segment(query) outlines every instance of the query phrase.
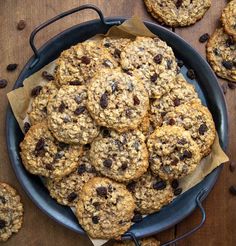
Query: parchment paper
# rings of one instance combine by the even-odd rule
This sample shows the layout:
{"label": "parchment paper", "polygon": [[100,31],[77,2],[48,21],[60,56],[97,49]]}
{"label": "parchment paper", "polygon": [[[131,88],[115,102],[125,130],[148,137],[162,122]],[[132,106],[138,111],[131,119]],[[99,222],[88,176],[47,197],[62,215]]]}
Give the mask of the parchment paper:
{"label": "parchment paper", "polygon": [[[24,122],[27,117],[27,112],[30,108],[30,92],[35,86],[43,84],[47,82],[41,77],[42,71],[47,71],[52,74],[54,70],[55,66],[55,60],[34,74],[28,78],[24,80],[24,87],[19,88],[13,91],[9,92],[7,96],[17,121],[22,129],[23,129]],[[228,161],[228,158],[220,146],[218,136],[217,136],[213,145],[211,154],[202,160],[200,164],[194,172],[180,180],[180,187],[182,187],[184,192],[191,188],[197,184],[201,181],[218,166]],[[133,39],[137,36],[141,36],[156,37],[153,33],[148,30],[141,20],[137,17],[133,17],[122,24],[123,25],[111,27],[106,36],[115,37],[124,37]],[[99,246],[105,243],[106,240],[91,239],[95,246]],[[100,39],[104,35],[97,35],[92,39]]]}

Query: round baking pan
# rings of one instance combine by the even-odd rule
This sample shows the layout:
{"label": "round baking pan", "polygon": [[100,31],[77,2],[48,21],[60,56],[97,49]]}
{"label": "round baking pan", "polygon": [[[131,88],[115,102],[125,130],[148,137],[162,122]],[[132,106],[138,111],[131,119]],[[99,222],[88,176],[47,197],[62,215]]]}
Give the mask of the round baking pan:
{"label": "round baking pan", "polygon": [[[21,72],[14,86],[14,89],[21,87],[24,79],[28,77],[59,56],[62,51],[79,42],[81,42],[97,34],[105,34],[111,26],[120,24],[126,20],[126,18],[118,17],[104,19],[101,11],[96,7],[92,5],[84,5],[63,13],[44,23],[34,30],[31,35],[30,43],[35,54],[27,63]],[[155,34],[165,41],[172,47],[177,58],[183,60],[186,65],[194,70],[197,76],[196,80],[189,81],[194,84],[203,104],[207,105],[213,116],[217,131],[219,136],[221,147],[225,150],[228,143],[228,122],[226,104],[221,89],[213,72],[207,62],[187,43],[181,38],[174,33],[156,24],[145,21],[144,24]],[[26,171],[22,164],[19,152],[19,143],[23,140],[23,135],[13,114],[9,106],[7,111],[6,124],[6,132],[8,150],[12,166],[20,183],[26,192],[36,205],[49,216],[61,224],[81,234],[85,234],[70,208],[58,204],[55,200],[50,197],[48,192],[42,183],[39,177],[32,175]],[[200,208],[203,216],[200,224],[184,235],[181,238],[190,234],[197,229],[204,223],[205,217],[205,213],[201,205],[201,201],[206,197],[213,187],[221,171],[221,167],[218,167],[201,182],[190,190],[179,196],[170,204],[157,213],[145,217],[142,222],[134,224],[127,233],[122,237],[125,239],[132,237],[138,246],[139,245],[136,239],[157,233],[175,225],[186,217],[198,207]],[[95,10],[98,14],[100,19],[89,21],[72,27],[62,32],[45,43],[41,48],[37,49],[34,44],[34,38],[36,33],[48,25],[70,14],[87,8]],[[185,66],[180,69],[184,76],[187,69]]]}

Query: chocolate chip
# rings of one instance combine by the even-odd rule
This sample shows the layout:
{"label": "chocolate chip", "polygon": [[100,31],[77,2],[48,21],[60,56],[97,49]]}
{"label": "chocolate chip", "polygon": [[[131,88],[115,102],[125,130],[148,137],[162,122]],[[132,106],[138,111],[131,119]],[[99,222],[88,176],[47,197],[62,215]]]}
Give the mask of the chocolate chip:
{"label": "chocolate chip", "polygon": [[134,105],[139,105],[140,103],[140,102],[139,98],[135,95],[133,97],[133,101]]}
{"label": "chocolate chip", "polygon": [[183,67],[184,63],[182,60],[178,60],[177,63],[180,68]]}
{"label": "chocolate chip", "polygon": [[97,188],[96,187],[96,191],[99,196],[103,197],[107,197],[107,192],[108,194],[107,189],[107,188],[102,186]]}
{"label": "chocolate chip", "polygon": [[160,54],[159,54],[157,55],[156,55],[153,59],[156,64],[160,64],[162,61],[162,57],[164,57]]}
{"label": "chocolate chip", "polygon": [[229,47],[235,44],[234,40],[232,36],[228,36],[230,37],[226,40],[226,47]]}
{"label": "chocolate chip", "polygon": [[91,59],[90,58],[86,56],[82,56],[81,58],[81,62],[87,65],[91,62]]}
{"label": "chocolate chip", "polygon": [[85,106],[81,106],[77,108],[74,112],[75,115],[79,115],[83,113],[86,109],[86,107]]}
{"label": "chocolate chip", "polygon": [[82,82],[78,80],[74,81],[69,82],[70,86],[71,85],[77,86],[82,84]]}
{"label": "chocolate chip", "polygon": [[112,136],[110,134],[110,130],[109,129],[105,127],[101,127],[100,129],[103,137],[104,138]]}
{"label": "chocolate chip", "polygon": [[108,97],[107,93],[105,93],[101,96],[100,101],[100,105],[103,109],[107,108],[108,104]]}
{"label": "chocolate chip", "polygon": [[232,185],[229,189],[230,193],[235,196],[236,196],[236,185]]}
{"label": "chocolate chip", "polygon": [[171,185],[173,189],[177,189],[179,185],[179,183],[177,179],[174,179],[171,183]]}
{"label": "chocolate chip", "polygon": [[7,69],[6,67],[7,71],[13,71],[17,68],[18,64],[14,63],[12,64],[7,65]]}
{"label": "chocolate chip", "polygon": [[222,64],[227,70],[232,70],[233,66],[233,62],[224,60],[223,59]]}
{"label": "chocolate chip", "polygon": [[132,110],[131,109],[127,109],[125,112],[127,117],[130,118],[132,114]]}
{"label": "chocolate chip", "polygon": [[168,121],[168,124],[172,126],[173,125],[175,124],[175,120],[172,118],[171,117]]}
{"label": "chocolate chip", "polygon": [[62,101],[58,108],[58,112],[63,113],[66,107],[65,103]]}
{"label": "chocolate chip", "polygon": [[110,168],[112,165],[112,160],[111,159],[107,159],[103,161],[103,165],[108,168]]}
{"label": "chocolate chip", "polygon": [[46,71],[43,71],[42,73],[42,77],[47,80],[49,81],[54,80],[54,76]]}
{"label": "chocolate chip", "polygon": [[227,83],[223,83],[221,86],[222,90],[225,96],[226,92],[227,94],[227,90],[228,88]]}
{"label": "chocolate chip", "polygon": [[206,124],[204,123],[200,125],[199,129],[199,133],[200,135],[204,135],[204,133],[208,131],[208,128]]}
{"label": "chocolate chip", "polygon": [[127,169],[128,167],[128,166],[127,162],[123,163],[122,163],[121,167],[121,171],[122,169],[123,171]]}
{"label": "chocolate chip", "polygon": [[191,151],[185,150],[184,151],[182,157],[183,159],[187,158],[191,158],[192,156],[192,155]]}
{"label": "chocolate chip", "polygon": [[85,164],[81,164],[81,166],[80,164],[77,170],[78,174],[80,174],[80,175],[86,172],[86,165]]}
{"label": "chocolate chip", "polygon": [[231,172],[234,172],[236,167],[236,165],[235,161],[231,161],[229,165],[229,168]]}
{"label": "chocolate chip", "polygon": [[96,210],[99,210],[100,208],[100,203],[98,202],[94,202],[92,205],[94,206]]}
{"label": "chocolate chip", "polygon": [[1,196],[0,197],[0,201],[2,204],[6,204],[6,200],[5,197]]}
{"label": "chocolate chip", "polygon": [[131,221],[134,223],[138,223],[142,221],[143,219],[142,214],[138,213],[135,213]]}
{"label": "chocolate chip", "polygon": [[39,151],[43,149],[44,149],[45,141],[43,138],[40,138],[37,143],[35,147],[35,151]]}
{"label": "chocolate chip", "polygon": [[51,164],[46,164],[46,169],[49,170],[53,170],[53,165]]}
{"label": "chocolate chip", "polygon": [[170,70],[172,66],[173,61],[171,60],[167,60],[167,69],[169,69]]}
{"label": "chocolate chip", "polygon": [[171,163],[172,166],[176,166],[177,165],[179,161],[178,158],[174,158]]}
{"label": "chocolate chip", "polygon": [[179,140],[178,143],[179,144],[181,145],[185,145],[187,142],[188,141],[184,138],[183,138]]}
{"label": "chocolate chip", "polygon": [[26,22],[24,20],[20,20],[17,24],[17,30],[21,30],[20,31],[24,29],[26,26]]}
{"label": "chocolate chip", "polygon": [[128,183],[126,187],[130,192],[134,192],[135,190],[136,183],[137,182],[134,181],[130,182],[129,185]]}
{"label": "chocolate chip", "polygon": [[232,82],[228,82],[228,87],[232,90],[234,90],[236,88],[236,84]]}
{"label": "chocolate chip", "polygon": [[91,149],[91,144],[88,143],[88,144],[83,145],[83,150],[86,151]]}
{"label": "chocolate chip", "polygon": [[199,39],[199,42],[204,43],[210,38],[210,35],[208,33],[204,33],[206,34],[201,35]]}
{"label": "chocolate chip", "polygon": [[58,147],[61,149],[68,149],[69,148],[69,144],[62,142],[58,142]]}
{"label": "chocolate chip", "polygon": [[113,93],[119,90],[118,89],[117,83],[114,82],[111,86],[112,92]]}
{"label": "chocolate chip", "polygon": [[94,224],[98,224],[99,222],[99,217],[98,216],[94,216],[92,217],[92,221]]}
{"label": "chocolate chip", "polygon": [[6,224],[6,221],[5,221],[1,219],[0,220],[0,229],[1,229],[5,228]]}
{"label": "chocolate chip", "polygon": [[120,58],[121,52],[121,50],[120,50],[116,48],[115,47],[114,54],[115,59],[116,58]]}
{"label": "chocolate chip", "polygon": [[177,9],[180,8],[183,2],[183,0],[177,0],[175,4]]}
{"label": "chocolate chip", "polygon": [[38,96],[39,95],[41,90],[42,90],[42,86],[37,86],[33,88],[31,92],[31,96],[34,97]]}
{"label": "chocolate chip", "polygon": [[67,197],[68,202],[72,202],[73,201],[77,198],[77,194],[75,192],[71,192],[73,193],[70,193]]}
{"label": "chocolate chip", "polygon": [[174,102],[174,106],[179,106],[180,104],[180,99],[176,98],[175,98],[173,102]]}
{"label": "chocolate chip", "polygon": [[182,192],[182,188],[178,188],[174,190],[174,195],[177,196],[181,194]]}
{"label": "chocolate chip", "polygon": [[157,79],[158,77],[157,73],[154,73],[154,74],[150,76],[150,81],[154,83]]}
{"label": "chocolate chip", "polygon": [[159,181],[153,184],[153,188],[157,190],[162,190],[166,188],[166,182],[164,181]]}
{"label": "chocolate chip", "polygon": [[0,88],[5,88],[6,87],[8,82],[7,81],[6,79],[0,79]]}
{"label": "chocolate chip", "polygon": [[194,80],[196,78],[195,73],[193,69],[189,69],[186,74],[188,78],[191,78],[189,79]]}
{"label": "chocolate chip", "polygon": [[24,127],[24,132],[27,133],[31,126],[29,122],[25,122],[24,125],[24,126],[23,129]]}

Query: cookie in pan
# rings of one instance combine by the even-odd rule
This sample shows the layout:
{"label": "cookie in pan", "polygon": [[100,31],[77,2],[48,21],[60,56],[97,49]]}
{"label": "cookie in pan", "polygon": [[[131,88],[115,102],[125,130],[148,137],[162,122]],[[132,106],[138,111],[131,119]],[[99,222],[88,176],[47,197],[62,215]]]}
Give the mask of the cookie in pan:
{"label": "cookie in pan", "polygon": [[70,145],[57,141],[49,130],[46,122],[42,122],[33,126],[32,126],[26,134],[23,141],[20,144],[22,161],[25,167],[30,173],[54,179],[60,179],[74,171],[78,165],[78,160],[82,152],[82,147],[75,145]]}
{"label": "cookie in pan", "polygon": [[123,233],[124,233],[130,228],[131,224],[131,220],[134,214],[135,205],[134,200],[130,192],[126,188],[123,184],[117,183],[107,178],[96,177],[91,179],[84,185],[80,194],[80,198],[77,204],[76,209],[76,214],[78,218],[80,224],[92,238],[108,239],[113,238],[119,239]]}
{"label": "cookie in pan", "polygon": [[90,113],[97,123],[99,125],[114,129],[120,132],[123,132],[128,130],[137,128],[146,114],[149,107],[149,100],[148,95],[143,85],[139,79],[134,76],[130,76],[122,71],[121,69],[112,70],[108,69],[104,69],[99,72],[95,76],[88,86],[88,95],[87,106]]}
{"label": "cookie in pan", "polygon": [[131,75],[134,74],[138,75],[141,79],[151,98],[158,98],[169,91],[171,87],[175,81],[175,77],[177,73],[177,66],[175,57],[173,52],[171,48],[163,41],[158,38],[142,37],[137,37],[136,39],[125,47],[121,53],[121,65],[124,70]]}
{"label": "cookie in pan", "polygon": [[115,131],[111,130],[107,136],[100,136],[94,140],[91,146],[90,152],[90,156],[92,163],[98,172],[110,178],[120,182],[127,182],[138,178],[145,173],[148,167],[148,153],[145,142],[145,138],[143,134],[138,130],[130,131],[123,133],[119,133]]}
{"label": "cookie in pan", "polygon": [[212,116],[208,109],[204,106],[198,103],[188,103],[190,104],[185,104],[178,107],[173,111],[168,113],[164,118],[163,125],[174,125],[182,127],[186,130],[188,130],[191,134],[192,139],[196,142],[200,150],[201,156],[203,157],[207,155],[211,152],[211,147],[214,141],[216,133],[215,126]]}
{"label": "cookie in pan", "polygon": [[49,102],[47,107],[48,119],[48,125],[53,134],[58,141],[64,142],[70,144],[86,144],[92,142],[95,137],[99,134],[99,129],[87,109],[86,105],[88,96],[87,95],[87,90],[85,86],[81,86],[65,85],[60,88],[58,92]]}
{"label": "cookie in pan", "polygon": [[152,16],[160,22],[173,27],[183,26],[187,26],[191,25],[195,23],[199,20],[203,18],[204,15],[211,5],[211,0],[163,0],[144,0],[148,11]]}
{"label": "cookie in pan", "polygon": [[166,126],[158,127],[150,136],[147,141],[147,145],[149,153],[149,159],[150,167],[153,173],[163,179],[168,180],[178,179],[183,177],[194,171],[197,166],[200,162],[201,158],[200,150],[196,142],[192,138],[190,132],[185,130],[183,127],[168,125]]}
{"label": "cookie in pan", "polygon": [[23,212],[24,214],[23,205],[21,199],[16,190],[9,185],[1,182],[0,185],[0,242],[4,242],[8,240],[12,235],[13,233],[17,233],[20,229],[22,227],[23,219]]}
{"label": "cookie in pan", "polygon": [[236,82],[236,43],[231,36],[230,36],[224,32],[223,28],[219,28],[213,33],[207,44],[206,54],[209,62],[214,71],[218,76],[234,82]]}

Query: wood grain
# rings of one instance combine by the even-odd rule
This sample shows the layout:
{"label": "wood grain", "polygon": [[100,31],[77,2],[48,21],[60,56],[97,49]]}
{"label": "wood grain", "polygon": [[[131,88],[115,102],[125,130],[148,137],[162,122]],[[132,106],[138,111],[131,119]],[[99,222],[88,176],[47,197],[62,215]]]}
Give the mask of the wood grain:
{"label": "wood grain", "polygon": [[[8,105],[6,93],[11,90],[16,79],[24,65],[32,54],[28,41],[30,33],[37,25],[61,12],[86,3],[93,3],[102,9],[105,16],[124,16],[128,17],[134,14],[146,20],[155,21],[146,11],[142,0],[92,0],[88,1],[82,0],[70,0],[64,1],[42,0],[38,1],[30,0],[0,0],[0,53],[1,57],[0,62],[0,78],[7,78],[9,82],[7,88],[0,90],[0,144],[0,180],[8,183],[17,188],[22,197],[25,209],[24,223],[23,227],[19,233],[11,238],[5,245],[11,246],[16,245],[20,246],[27,245],[45,246],[58,245],[56,246],[72,245],[85,246],[92,245],[87,238],[81,236],[65,228],[43,214],[32,202],[26,195],[16,179],[10,164],[7,152],[5,133],[5,119],[6,109]],[[221,245],[231,246],[235,245],[236,239],[236,214],[235,210],[236,204],[236,199],[229,194],[228,188],[234,181],[236,184],[235,174],[230,173],[226,165],[214,189],[204,203],[207,213],[207,220],[205,226],[191,237],[179,243],[179,245],[187,246],[204,245],[210,246]],[[204,56],[205,54],[205,45],[199,43],[198,39],[200,35],[206,32],[212,33],[218,23],[220,12],[227,1],[221,0],[213,0],[212,7],[201,21],[190,27],[186,28],[176,28],[176,32],[186,40]],[[71,26],[98,17],[93,12],[88,10],[65,18],[47,28],[37,36],[37,45],[38,47],[51,37]],[[236,128],[234,122],[236,122],[236,100],[234,100],[236,91],[229,90],[226,96],[229,111],[230,125],[230,139],[229,156],[236,161],[236,155],[234,149],[236,145]],[[156,236],[163,242],[169,240],[191,228],[201,219],[198,210],[188,218],[177,226],[162,233]],[[17,22],[22,19],[26,20],[27,24],[26,28],[21,31],[16,30]],[[19,65],[16,71],[12,72],[6,72],[6,66],[10,63],[18,63]],[[221,84],[225,81],[219,80]]]}

